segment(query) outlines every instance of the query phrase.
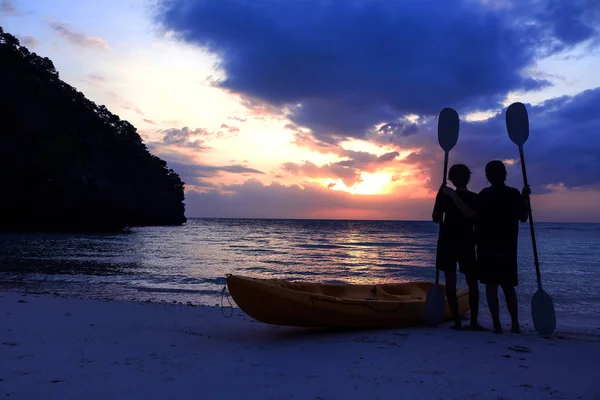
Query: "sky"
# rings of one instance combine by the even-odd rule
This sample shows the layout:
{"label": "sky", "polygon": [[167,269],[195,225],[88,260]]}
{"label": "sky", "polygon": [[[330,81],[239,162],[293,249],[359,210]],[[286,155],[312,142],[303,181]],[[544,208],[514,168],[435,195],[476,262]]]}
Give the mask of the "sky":
{"label": "sky", "polygon": [[521,190],[523,183],[518,147],[509,140],[505,122],[506,107],[517,100],[524,103],[529,111],[530,137],[523,147],[535,221],[600,222],[600,57],[600,3],[596,0],[169,0],[0,0],[0,25],[38,55],[51,59],[65,82],[135,126],[150,152],[164,159],[185,181],[186,217],[313,218],[405,220],[429,220],[437,190],[442,182],[444,153],[437,140],[437,117],[444,107],[454,108],[460,116],[459,141],[449,154],[449,164],[464,163],[473,171],[469,188],[477,192],[488,186],[483,169],[489,160],[504,160],[508,170],[508,184]]}

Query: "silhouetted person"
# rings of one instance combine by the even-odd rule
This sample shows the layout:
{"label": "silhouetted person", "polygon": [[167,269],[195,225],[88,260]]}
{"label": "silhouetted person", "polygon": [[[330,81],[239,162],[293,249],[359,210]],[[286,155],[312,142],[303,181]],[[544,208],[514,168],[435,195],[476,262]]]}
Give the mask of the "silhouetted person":
{"label": "silhouetted person", "polygon": [[477,208],[476,204],[478,195],[468,189],[467,185],[470,181],[471,172],[468,167],[462,164],[457,164],[450,167],[448,179],[456,186],[456,191],[443,185],[437,195],[432,216],[433,221],[441,224],[437,246],[436,261],[436,267],[445,273],[446,295],[455,320],[454,329],[462,329],[461,319],[458,313],[458,304],[456,292],[457,278],[456,267],[458,262],[460,272],[464,274],[469,288],[469,300],[471,312],[471,329],[476,330],[484,329],[478,322],[479,292],[478,283],[475,274],[477,265],[476,260],[474,228],[476,214],[472,210]]}
{"label": "silhouetted person", "polygon": [[527,200],[530,194],[530,187],[524,187],[521,194],[516,188],[507,186],[505,182],[507,174],[505,166],[500,160],[489,161],[485,168],[486,177],[491,185],[480,192],[478,196],[478,204],[476,210],[478,217],[476,226],[477,242],[478,276],[482,283],[486,284],[486,295],[489,307],[493,320],[494,332],[499,333],[503,332],[499,317],[498,285],[502,287],[512,322],[512,332],[519,333],[517,297],[515,288],[518,284],[517,252],[519,221],[526,222],[529,214],[528,204]]}

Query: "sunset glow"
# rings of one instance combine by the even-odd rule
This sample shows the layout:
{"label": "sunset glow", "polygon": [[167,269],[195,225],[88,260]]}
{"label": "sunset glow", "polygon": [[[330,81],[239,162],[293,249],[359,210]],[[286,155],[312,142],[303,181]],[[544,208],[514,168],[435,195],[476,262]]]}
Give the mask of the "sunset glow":
{"label": "sunset glow", "polygon": [[386,194],[390,192],[389,187],[391,182],[392,174],[386,173],[376,173],[372,174],[364,172],[360,174],[360,181],[356,183],[351,187],[347,187],[341,180],[333,181],[328,181],[326,185],[334,190],[342,190],[354,194],[370,195],[379,194]]}
{"label": "sunset glow", "polygon": [[[321,215],[361,219],[429,219],[434,197],[442,181],[443,155],[437,139],[437,116],[443,107],[455,107],[461,118],[460,137],[449,155],[449,163],[466,163],[473,171],[470,189],[478,191],[487,185],[483,170],[490,159],[506,160],[509,185],[523,187],[518,150],[505,133],[504,107],[516,100],[528,103],[531,135],[525,147],[533,196],[543,196],[544,206],[540,220],[555,220],[563,210],[573,220],[600,220],[600,210],[573,212],[557,202],[570,189],[585,190],[585,199],[600,200],[598,173],[597,144],[576,145],[572,138],[595,134],[600,128],[588,110],[600,102],[600,85],[598,43],[593,40],[594,25],[576,32],[589,32],[571,43],[550,28],[539,27],[527,45],[516,39],[523,35],[509,8],[493,6],[492,2],[471,3],[466,13],[449,13],[442,25],[428,12],[426,2],[402,3],[386,12],[414,15],[417,32],[409,33],[388,21],[371,21],[368,13],[359,13],[360,7],[345,2],[315,2],[307,15],[324,15],[322,22],[297,11],[309,6],[294,0],[285,7],[238,6],[253,30],[227,23],[228,11],[219,6],[207,9],[205,2],[176,0],[155,7],[137,0],[94,2],[73,1],[2,0],[0,25],[39,55],[52,59],[62,79],[135,126],[151,152],[167,161],[186,184],[186,214],[189,218],[215,215],[238,216],[228,205],[240,201],[248,215],[310,217]],[[506,41],[475,42],[469,48],[452,34],[458,25],[468,36],[489,29],[482,37],[508,36]],[[403,49],[407,56],[381,51],[371,31],[384,33],[392,47]],[[288,211],[283,205],[301,198],[312,207]],[[491,26],[478,25],[480,11],[498,18]],[[481,57],[468,61],[454,55],[480,52]],[[304,34],[307,25],[320,39]],[[378,10],[378,1],[363,5]],[[560,43],[548,50],[545,43]],[[289,19],[290,24],[271,23]],[[441,51],[438,39],[446,40]]]}

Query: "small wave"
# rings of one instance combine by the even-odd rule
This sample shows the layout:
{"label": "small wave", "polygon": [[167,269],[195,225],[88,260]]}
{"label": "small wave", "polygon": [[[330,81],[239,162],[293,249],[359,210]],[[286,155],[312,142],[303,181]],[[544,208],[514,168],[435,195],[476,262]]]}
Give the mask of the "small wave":
{"label": "small wave", "polygon": [[197,289],[171,288],[148,287],[138,286],[126,286],[127,289],[131,289],[136,290],[141,292],[162,293],[169,293],[192,294],[216,294],[220,293],[220,289],[216,290],[204,289],[205,290]]}
{"label": "small wave", "polygon": [[272,249],[258,248],[251,248],[248,246],[244,248],[238,248],[239,251],[245,253],[259,253],[278,254],[289,254],[286,252]]}
{"label": "small wave", "polygon": [[31,283],[40,282],[50,282],[81,283],[88,283],[99,284],[108,283],[110,284],[127,282],[129,281],[125,276],[113,275],[103,275],[69,274],[55,274],[33,273],[22,273],[0,272],[0,280],[8,282],[26,282]]}
{"label": "small wave", "polygon": [[343,280],[336,279],[333,279],[329,280],[323,280],[322,283],[327,284],[347,284],[347,282]]}
{"label": "small wave", "polygon": [[308,244],[298,244],[294,246],[300,248],[317,249],[331,249],[342,248],[346,248],[349,246],[330,244],[312,244],[306,243]]}
{"label": "small wave", "polygon": [[278,260],[262,260],[263,263],[279,265],[284,265],[288,266],[293,265],[302,265],[302,263],[293,261],[285,260],[284,261]]}
{"label": "small wave", "polygon": [[202,283],[214,284],[218,284],[221,285],[225,283],[226,279],[225,275],[224,277],[220,277],[204,278],[199,279],[195,278],[196,282],[200,281]]}
{"label": "small wave", "polygon": [[246,271],[256,271],[269,273],[278,272],[275,270],[270,268],[258,266],[252,266],[248,267],[244,267],[240,268]]}
{"label": "small wave", "polygon": [[299,277],[319,277],[323,276],[321,272],[315,271],[295,271],[294,274]]}
{"label": "small wave", "polygon": [[356,242],[351,244],[353,245],[351,246],[364,247],[393,247],[404,246],[405,244],[406,243],[398,242]]}

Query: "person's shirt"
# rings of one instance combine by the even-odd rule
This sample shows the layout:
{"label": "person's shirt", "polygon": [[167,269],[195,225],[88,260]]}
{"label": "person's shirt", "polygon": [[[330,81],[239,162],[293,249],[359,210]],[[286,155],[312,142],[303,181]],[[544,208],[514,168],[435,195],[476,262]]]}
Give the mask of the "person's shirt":
{"label": "person's shirt", "polygon": [[[474,229],[475,219],[465,217],[455,204],[451,197],[443,193],[439,193],[435,200],[434,210],[444,214],[440,230],[440,240],[446,242],[457,243],[466,241],[470,242],[474,242]],[[456,193],[464,203],[474,211],[478,208],[478,194],[468,190],[456,190]]]}
{"label": "person's shirt", "polygon": [[475,211],[478,216],[476,228],[478,244],[485,245],[509,246],[514,251],[516,251],[518,236],[519,222],[527,213],[527,207],[526,200],[517,189],[506,185],[499,186],[491,186],[480,191]]}

